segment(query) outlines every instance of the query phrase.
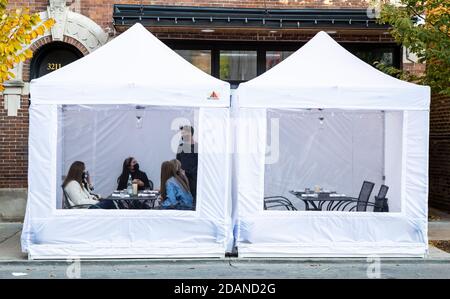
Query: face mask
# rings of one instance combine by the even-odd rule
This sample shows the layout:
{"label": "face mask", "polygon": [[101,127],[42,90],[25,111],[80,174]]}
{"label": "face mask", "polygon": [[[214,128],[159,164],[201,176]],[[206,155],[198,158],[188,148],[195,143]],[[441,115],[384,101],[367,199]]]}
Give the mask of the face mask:
{"label": "face mask", "polygon": [[134,166],[134,171],[138,171],[139,169],[139,165],[137,162]]}

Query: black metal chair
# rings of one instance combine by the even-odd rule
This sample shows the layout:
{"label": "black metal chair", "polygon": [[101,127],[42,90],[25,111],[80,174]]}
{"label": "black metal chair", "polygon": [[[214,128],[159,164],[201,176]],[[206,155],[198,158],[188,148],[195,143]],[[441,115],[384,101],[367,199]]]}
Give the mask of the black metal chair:
{"label": "black metal chair", "polygon": [[381,185],[379,191],[378,195],[377,196],[381,198],[386,198],[387,193],[389,189],[389,187],[385,185]]}
{"label": "black metal chair", "polygon": [[283,196],[269,196],[264,198],[264,210],[269,210],[278,207],[283,207],[287,210],[293,211],[297,211],[297,210],[290,200]]}
{"label": "black metal chair", "polygon": [[375,185],[373,182],[365,181],[364,181],[362,186],[358,197],[356,203],[356,205],[351,208],[350,207],[350,211],[354,211],[356,209],[357,212],[363,212],[367,211],[368,201],[369,203],[370,196]]}
{"label": "black metal chair", "polygon": [[388,201],[388,200],[386,197],[389,187],[385,185],[381,185],[380,188],[379,192],[377,196],[375,196],[375,201],[373,205],[374,208],[373,209],[374,212],[389,212]]}
{"label": "black metal chair", "polygon": [[364,181],[361,188],[358,198],[350,198],[350,200],[337,201],[339,202],[328,210],[340,211],[344,211],[348,206],[350,211],[365,212],[369,203],[369,199],[375,184],[372,182]]}
{"label": "black metal chair", "polygon": [[91,207],[93,205],[89,204],[77,205],[72,205],[69,200],[68,198],[69,198],[64,188],[62,188],[63,192],[63,209],[87,209]]}
{"label": "black metal chair", "polygon": [[358,212],[363,211],[367,211],[367,208],[370,197],[371,194],[375,185],[374,183],[366,181],[364,181],[357,201],[356,210]]}

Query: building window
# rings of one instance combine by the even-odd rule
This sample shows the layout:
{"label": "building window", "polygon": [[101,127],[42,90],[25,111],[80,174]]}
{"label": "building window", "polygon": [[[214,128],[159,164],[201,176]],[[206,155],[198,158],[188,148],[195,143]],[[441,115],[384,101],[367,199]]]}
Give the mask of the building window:
{"label": "building window", "polygon": [[[265,42],[213,41],[194,41],[164,40],[164,42],[191,63],[211,75],[222,80],[230,82],[232,88],[237,88],[240,83],[250,80],[262,74],[284,60],[301,47],[304,43],[288,42]],[[340,43],[343,47],[367,63],[373,66],[375,61],[379,61],[391,66],[399,68],[401,64],[401,46],[394,44],[370,43],[366,44],[358,43]]]}
{"label": "building window", "polygon": [[390,66],[394,66],[395,65],[393,52],[392,53],[392,49],[371,49],[373,50],[364,49],[360,50],[358,49],[356,50],[350,50],[351,52],[359,58],[367,63],[371,64],[373,67],[373,63],[377,61]]}
{"label": "building window", "polygon": [[230,81],[247,81],[256,77],[257,75],[257,51],[248,51],[224,50],[220,52],[220,73],[219,78],[223,80]]}
{"label": "building window", "polygon": [[293,53],[295,52],[293,51],[267,51],[266,54],[266,71],[270,69],[285,59]]}
{"label": "building window", "polygon": [[209,50],[175,50],[177,53],[192,64],[208,74],[211,74],[211,51]]}

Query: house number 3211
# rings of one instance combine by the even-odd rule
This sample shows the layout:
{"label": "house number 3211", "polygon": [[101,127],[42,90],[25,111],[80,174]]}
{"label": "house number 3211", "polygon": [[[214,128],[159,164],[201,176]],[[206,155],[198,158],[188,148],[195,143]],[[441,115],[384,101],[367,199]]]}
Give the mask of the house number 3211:
{"label": "house number 3211", "polygon": [[47,66],[47,70],[56,70],[62,67],[62,64],[60,63],[48,63]]}

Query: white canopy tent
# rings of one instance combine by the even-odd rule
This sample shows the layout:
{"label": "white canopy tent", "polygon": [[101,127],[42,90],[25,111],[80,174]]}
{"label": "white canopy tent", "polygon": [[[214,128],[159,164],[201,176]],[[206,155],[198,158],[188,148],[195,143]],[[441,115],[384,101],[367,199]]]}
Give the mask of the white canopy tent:
{"label": "white canopy tent", "polygon": [[[229,120],[230,86],[194,67],[156,38],[139,23],[96,51],[73,63],[31,82],[29,158],[29,189],[26,216],[22,236],[22,249],[34,259],[77,257],[86,258],[103,258],[120,257],[131,258],[154,257],[223,257],[227,247],[232,241],[231,227],[230,172],[230,131]],[[77,160],[84,161],[94,181],[95,191],[105,196],[115,190],[123,161],[128,156],[134,156],[158,189],[161,161],[174,159],[180,135],[179,126],[187,124],[195,126],[194,138],[199,144],[197,203],[195,211],[165,210],[137,210],[61,209],[61,183],[71,163]]]}
{"label": "white canopy tent", "polygon": [[[423,256],[427,251],[428,142],[430,89],[393,78],[363,62],[343,48],[324,32],[319,32],[314,38],[282,62],[262,75],[239,86],[236,92],[240,123],[237,127],[237,204],[235,235],[240,257],[311,256],[365,256],[374,254],[382,256]],[[375,213],[369,206],[366,212],[352,212],[347,209],[327,210],[326,204],[320,210],[308,210],[303,196],[297,196],[289,191],[308,191],[307,188],[333,192],[357,199],[363,181],[372,181],[375,185],[369,201],[373,202],[381,184],[389,186],[387,197],[390,209],[389,213]],[[292,202],[297,211],[264,209],[264,197],[283,196]]]}

